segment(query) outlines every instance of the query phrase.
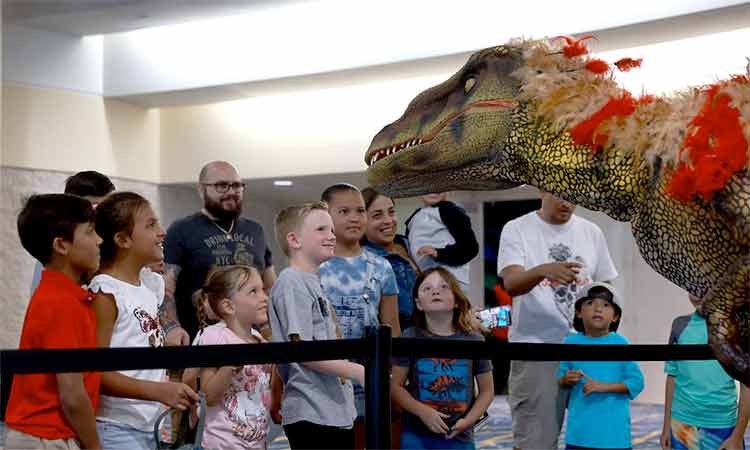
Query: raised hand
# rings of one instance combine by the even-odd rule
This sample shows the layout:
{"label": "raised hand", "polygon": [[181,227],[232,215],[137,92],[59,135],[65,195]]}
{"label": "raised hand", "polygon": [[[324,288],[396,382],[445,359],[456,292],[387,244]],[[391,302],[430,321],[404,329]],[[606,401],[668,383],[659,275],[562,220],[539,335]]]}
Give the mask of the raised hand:
{"label": "raised hand", "polygon": [[437,250],[434,246],[426,245],[421,247],[417,250],[417,257],[420,257],[429,256],[433,258],[437,258]]}
{"label": "raised hand", "polygon": [[568,386],[572,386],[578,383],[585,375],[582,370],[568,370],[565,374],[562,379],[562,383]]}
{"label": "raised hand", "polygon": [[541,266],[543,275],[549,280],[565,284],[569,284],[576,280],[578,274],[582,268],[582,264],[575,262],[553,262],[545,264]]}
{"label": "raised hand", "polygon": [[583,390],[584,396],[588,396],[592,393],[599,392],[607,392],[606,386],[605,384],[595,380],[588,376],[584,374],[584,377],[586,381],[583,386]]}

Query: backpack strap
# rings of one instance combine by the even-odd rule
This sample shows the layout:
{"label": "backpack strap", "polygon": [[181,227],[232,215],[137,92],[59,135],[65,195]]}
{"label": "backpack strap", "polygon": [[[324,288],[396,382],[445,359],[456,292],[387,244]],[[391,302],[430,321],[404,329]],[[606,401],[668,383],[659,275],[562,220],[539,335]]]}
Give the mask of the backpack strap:
{"label": "backpack strap", "polygon": [[670,335],[668,343],[671,345],[677,344],[682,333],[685,329],[689,323],[692,315],[686,315],[675,318],[672,324]]}

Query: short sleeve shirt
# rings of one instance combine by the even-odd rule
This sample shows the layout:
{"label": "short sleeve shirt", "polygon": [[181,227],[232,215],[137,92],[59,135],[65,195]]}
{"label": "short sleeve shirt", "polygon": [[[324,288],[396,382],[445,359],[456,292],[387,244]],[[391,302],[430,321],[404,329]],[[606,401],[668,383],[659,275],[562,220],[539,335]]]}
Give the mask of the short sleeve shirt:
{"label": "short sleeve shirt", "polygon": [[[323,292],[318,274],[300,271],[293,268],[286,268],[280,274],[271,291],[271,302],[269,314],[273,342],[290,342],[293,335],[299,336],[300,340],[311,341],[340,339],[341,335],[337,322],[334,309]],[[326,374],[307,368],[299,363],[279,364],[277,368],[284,385],[281,409],[284,425],[305,421],[320,425],[344,428],[351,428],[356,415],[351,382],[332,375]]]}
{"label": "short sleeve shirt", "polygon": [[360,255],[352,257],[345,257],[335,256],[321,265],[319,274],[324,293],[335,309],[344,338],[360,338],[364,336],[365,327],[379,325],[379,309],[382,296],[398,295],[398,289],[394,273],[389,262],[383,258],[366,249]]}
{"label": "short sleeve shirt", "polygon": [[514,298],[512,313],[512,324],[509,334],[509,342],[560,343],[569,333],[573,332],[574,304],[578,288],[593,281],[608,281],[617,277],[617,272],[611,259],[603,233],[596,224],[574,215],[565,224],[555,225],[544,222],[535,211],[507,223],[501,233],[498,257],[498,274],[507,266],[518,265],[527,270],[542,264],[552,262],[578,262],[583,266],[576,283],[564,284],[544,280],[527,293]]}
{"label": "short sleeve shirt", "polygon": [[[735,425],[737,418],[737,393],[735,381],[726,372],[716,360],[704,361],[665,361],[665,372],[669,375],[675,377],[675,386],[672,403],[672,415],[675,419],[696,427],[715,428],[727,428]],[[684,317],[675,319],[673,326],[673,336],[670,341],[680,345],[689,344],[706,344],[708,340],[706,320],[697,314],[692,314],[682,332],[674,333],[675,326],[679,321],[684,325]]]}
{"label": "short sleeve shirt", "polygon": [[[451,425],[468,412],[473,404],[475,395],[474,384],[474,376],[492,371],[492,363],[488,360],[451,359],[437,358],[418,358],[398,357],[393,359],[393,365],[409,368],[407,389],[413,398],[439,411],[452,416],[446,422]],[[414,327],[406,329],[401,335],[402,338],[420,338],[483,341],[484,337],[475,333],[469,334],[458,332],[450,336],[437,336],[424,330]],[[412,427],[423,433],[431,433],[428,429],[422,425],[422,421],[405,411],[405,428]],[[470,430],[459,435],[456,439],[469,441],[474,439]]]}
{"label": "short sleeve shirt", "polygon": [[225,234],[215,223],[202,213],[197,213],[172,223],[168,230],[165,239],[165,263],[180,266],[182,270],[178,276],[175,295],[178,317],[182,326],[193,339],[198,329],[198,320],[191,296],[202,286],[210,269],[216,266],[239,265],[255,266],[262,273],[271,263],[271,253],[268,247],[262,226],[254,221],[240,217],[235,222],[234,227],[229,235]]}
{"label": "short sleeve shirt", "polygon": [[[585,396],[583,390],[586,381],[582,380],[571,388],[568,409],[566,443],[587,448],[631,448],[630,413],[630,400],[635,399],[643,389],[644,385],[643,375],[637,363],[633,361],[561,361],[558,373],[558,378],[562,377],[569,370],[581,370],[588,376],[597,381],[605,383],[624,383],[628,389],[628,393],[595,393]],[[593,337],[578,333],[568,336],[563,343],[585,345],[628,345],[627,339],[617,333],[611,332],[603,337]]]}
{"label": "short sleeve shirt", "polygon": [[[21,335],[19,349],[57,349],[96,348],[96,321],[92,303],[93,296],[61,272],[46,269],[42,272],[40,284],[28,304]],[[59,391],[55,373],[38,374],[18,374],[14,378],[6,414],[6,423],[9,428],[44,439],[62,439],[75,438],[76,434],[70,426],[64,415],[59,398]],[[83,377],[84,387],[95,411],[98,404],[100,385],[100,373],[84,372]]]}
{"label": "short sleeve shirt", "polygon": [[[111,295],[117,309],[117,317],[113,326],[109,347],[162,347],[164,343],[164,334],[159,319],[159,307],[163,301],[164,291],[163,277],[145,268],[139,275],[139,285],[134,285],[105,274],[99,274],[90,281],[89,288],[92,292]],[[158,402],[146,400],[125,398],[102,395],[96,413],[98,420],[123,424],[142,431],[151,431],[161,408]],[[162,382],[167,378],[165,369],[154,368],[119,371],[120,373],[135,379],[153,382]]]}
{"label": "short sleeve shirt", "polygon": [[[225,450],[243,449],[248,450],[266,450],[266,440],[270,425],[268,410],[271,400],[270,383],[272,364],[246,365],[234,371],[230,382],[218,403],[207,407],[205,430],[202,445],[206,449]],[[204,328],[197,341],[196,345],[246,344],[247,342],[238,336],[222,322]],[[264,342],[262,336],[254,330],[250,331],[259,342]]]}

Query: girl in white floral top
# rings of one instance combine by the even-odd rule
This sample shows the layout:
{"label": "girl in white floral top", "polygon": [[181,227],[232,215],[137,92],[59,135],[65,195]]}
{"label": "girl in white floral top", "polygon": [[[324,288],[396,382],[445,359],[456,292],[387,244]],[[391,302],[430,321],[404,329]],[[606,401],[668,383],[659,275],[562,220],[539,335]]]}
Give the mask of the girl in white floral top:
{"label": "girl in white floral top", "polygon": [[[205,448],[213,450],[246,449],[266,449],[269,424],[268,408],[271,400],[270,383],[272,365],[225,366],[218,368],[204,368],[200,370],[201,389],[206,395],[208,405],[204,435],[201,445]],[[265,343],[263,337],[252,328],[267,323],[268,298],[263,289],[263,283],[257,269],[246,266],[226,266],[216,268],[209,273],[203,287],[199,292],[199,316],[206,316],[202,308],[209,307],[222,321],[202,329],[198,339],[198,345]]]}

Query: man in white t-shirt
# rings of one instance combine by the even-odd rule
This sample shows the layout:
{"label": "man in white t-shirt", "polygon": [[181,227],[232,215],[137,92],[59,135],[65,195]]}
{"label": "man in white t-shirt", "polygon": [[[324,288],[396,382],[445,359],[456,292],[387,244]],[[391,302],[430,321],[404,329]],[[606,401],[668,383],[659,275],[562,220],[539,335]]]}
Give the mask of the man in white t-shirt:
{"label": "man in white t-shirt", "polygon": [[[580,287],[593,281],[610,281],[618,276],[610,257],[604,236],[598,225],[572,214],[576,206],[543,191],[541,209],[508,222],[502,230],[499,247],[498,272],[508,293],[513,297],[512,324],[509,335],[509,342],[560,343],[572,330],[576,292]],[[566,401],[556,382],[556,373],[559,362],[546,361],[538,362],[513,360],[511,364],[509,380],[510,402],[514,448],[524,450],[557,448],[557,442],[564,415]]]}

